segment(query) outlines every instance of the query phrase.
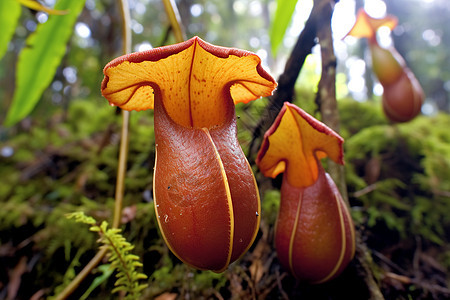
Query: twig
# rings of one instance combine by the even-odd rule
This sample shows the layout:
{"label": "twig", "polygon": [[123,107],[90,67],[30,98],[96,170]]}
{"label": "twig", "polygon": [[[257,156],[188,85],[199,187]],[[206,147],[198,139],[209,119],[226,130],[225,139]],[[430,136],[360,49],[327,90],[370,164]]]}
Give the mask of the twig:
{"label": "twig", "polygon": [[402,268],[396,264],[391,260],[383,254],[375,250],[371,250],[374,256],[378,257],[378,258],[390,267],[398,272],[403,273],[401,274],[406,274],[407,272]]}
{"label": "twig", "polygon": [[128,142],[129,122],[130,112],[122,109],[122,123],[121,138],[119,154],[119,158],[117,175],[115,196],[115,200],[114,217],[112,225],[113,228],[118,228],[120,224],[123,203],[125,180],[126,169],[128,153]]}
{"label": "twig", "polygon": [[356,191],[352,194],[353,197],[358,198],[371,192],[377,189],[377,187],[378,187],[376,183],[374,183],[360,190]]}
{"label": "twig", "polygon": [[450,192],[448,191],[444,191],[440,190],[432,189],[432,193],[438,196],[449,197],[450,199]]}
{"label": "twig", "polygon": [[100,262],[101,262],[107,251],[107,248],[102,248],[91,260],[82,270],[69,284],[55,299],[56,300],[61,300],[65,299],[70,296],[81,283]]}
{"label": "twig", "polygon": [[284,299],[288,300],[289,298],[288,294],[284,291],[282,284],[282,280],[285,276],[286,278],[287,273],[285,271],[280,277],[280,273],[279,270],[276,270],[276,272],[277,284],[280,292],[283,298]]}
{"label": "twig", "polygon": [[373,264],[372,258],[370,253],[366,245],[362,240],[359,231],[356,231],[355,233],[356,241],[356,248],[355,259],[357,262],[358,273],[362,276],[368,290],[370,296],[369,300],[383,300],[384,298],[378,285],[375,279],[370,266]]}
{"label": "twig", "polygon": [[387,272],[382,275],[386,278],[387,278],[395,280],[400,282],[403,284],[408,284],[408,285],[412,283],[412,279],[409,277],[402,275],[397,274],[392,272]]}
{"label": "twig", "polygon": [[416,234],[415,239],[416,243],[416,247],[414,252],[412,264],[413,268],[413,272],[416,279],[417,278],[421,279],[422,275],[421,277],[422,273],[420,271],[420,259],[422,252],[422,241],[420,236]]}
{"label": "twig", "polygon": [[390,272],[386,272],[383,277],[395,280],[405,285],[409,285],[413,284],[418,287],[422,288],[424,290],[434,292],[438,292],[446,295],[450,295],[450,289],[447,288],[436,284],[427,283],[422,279],[412,278],[402,275],[397,274]]}
{"label": "twig", "polygon": [[450,289],[447,288],[436,284],[431,284],[423,281],[423,279],[411,279],[411,283],[424,289],[425,290],[433,292],[438,292],[447,295],[447,296],[450,295]]}
{"label": "twig", "polygon": [[171,26],[171,28],[175,36],[175,38],[178,43],[183,42],[186,38],[186,37],[185,33],[181,24],[181,18],[174,0],[163,0],[164,7],[167,15],[169,19]]}

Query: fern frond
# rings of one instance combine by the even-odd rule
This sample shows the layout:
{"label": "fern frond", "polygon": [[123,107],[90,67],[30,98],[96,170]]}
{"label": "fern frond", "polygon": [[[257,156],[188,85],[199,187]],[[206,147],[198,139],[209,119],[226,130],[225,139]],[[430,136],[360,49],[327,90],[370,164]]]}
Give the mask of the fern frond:
{"label": "fern frond", "polygon": [[93,218],[89,216],[87,216],[82,212],[76,212],[72,213],[66,214],[66,218],[71,219],[75,219],[76,222],[82,223],[90,225],[94,225],[96,224],[96,220]]}
{"label": "fern frond", "polygon": [[66,215],[69,219],[72,218],[77,222],[91,225],[90,230],[98,233],[100,237],[99,242],[104,244],[100,247],[108,249],[108,260],[113,268],[117,271],[116,277],[115,288],[111,291],[114,293],[121,291],[126,293],[125,299],[138,299],[142,290],[146,288],[148,284],[140,284],[139,281],[148,278],[145,274],[137,272],[136,268],[142,267],[142,263],[139,261],[139,257],[131,253],[134,248],[135,247],[123,237],[120,229],[114,228],[108,228],[108,223],[104,220],[99,226],[94,218],[87,216],[82,212],[77,212]]}

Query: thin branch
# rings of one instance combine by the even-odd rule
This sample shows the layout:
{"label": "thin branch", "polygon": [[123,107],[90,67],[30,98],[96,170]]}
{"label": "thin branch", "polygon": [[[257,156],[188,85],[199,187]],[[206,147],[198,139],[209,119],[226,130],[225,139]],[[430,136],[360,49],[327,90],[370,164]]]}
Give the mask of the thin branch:
{"label": "thin branch", "polygon": [[355,260],[357,261],[357,265],[358,273],[362,276],[368,290],[369,294],[369,300],[384,300],[384,297],[373,275],[371,267],[373,263],[372,257],[366,245],[362,240],[361,235],[358,230],[356,232],[356,247]]}
{"label": "thin branch", "polygon": [[118,228],[120,224],[121,215],[122,211],[123,203],[126,169],[126,165],[128,154],[128,142],[129,122],[130,112],[122,109],[122,123],[121,138],[119,154],[119,158],[117,175],[115,196],[115,200],[114,217],[112,225],[112,228]]}
{"label": "thin branch", "polygon": [[352,196],[356,198],[358,198],[367,194],[377,189],[378,187],[377,183],[372,183],[374,184],[369,185],[366,187],[360,190],[354,192]]}
{"label": "thin branch", "polygon": [[163,0],[164,7],[167,15],[169,19],[171,26],[171,28],[175,36],[176,42],[180,43],[186,40],[186,36],[182,26],[181,23],[181,18],[178,9],[174,0]]}
{"label": "thin branch", "polygon": [[91,260],[82,270],[70,283],[55,299],[56,300],[61,300],[65,299],[71,295],[81,283],[91,272],[102,260],[106,254],[107,252],[107,248],[102,248]]}
{"label": "thin branch", "polygon": [[117,0],[119,5],[122,22],[122,54],[126,54],[131,52],[132,38],[131,32],[130,9],[129,11],[128,1],[124,0]]}

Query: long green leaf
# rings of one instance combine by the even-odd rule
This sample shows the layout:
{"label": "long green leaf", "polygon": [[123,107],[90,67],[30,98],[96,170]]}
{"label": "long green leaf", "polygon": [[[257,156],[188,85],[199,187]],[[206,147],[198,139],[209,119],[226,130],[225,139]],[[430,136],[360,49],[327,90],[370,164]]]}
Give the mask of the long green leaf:
{"label": "long green leaf", "polygon": [[64,11],[52,9],[45,6],[34,0],[15,0],[17,1],[23,5],[33,10],[45,12],[49,14],[62,15],[66,14],[67,12],[68,11]]}
{"label": "long green leaf", "polygon": [[7,50],[9,41],[10,41],[15,31],[17,24],[21,11],[21,7],[19,3],[15,0],[0,0],[0,26],[1,30],[0,39],[0,59],[3,57]]}
{"label": "long green leaf", "polygon": [[273,54],[276,54],[281,43],[283,39],[287,28],[292,18],[293,13],[294,13],[297,0],[277,0],[277,6],[273,20],[271,24],[270,32],[271,48]]}
{"label": "long green leaf", "polygon": [[63,10],[69,10],[68,14],[62,16],[56,15],[51,15],[46,23],[40,24],[35,32],[26,41],[27,46],[20,52],[17,69],[15,93],[5,121],[5,125],[10,126],[15,124],[29,114],[36,105],[44,91],[51,82],[58,66],[66,51],[66,45],[73,31],[74,24],[84,5],[85,0],[59,0],[54,9]]}

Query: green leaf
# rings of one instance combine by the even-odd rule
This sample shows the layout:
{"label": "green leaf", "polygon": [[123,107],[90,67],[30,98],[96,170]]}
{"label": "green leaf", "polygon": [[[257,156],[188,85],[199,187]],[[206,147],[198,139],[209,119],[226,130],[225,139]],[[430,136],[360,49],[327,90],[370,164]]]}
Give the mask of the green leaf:
{"label": "green leaf", "polygon": [[85,1],[81,0],[59,0],[54,9],[63,10],[68,10],[69,13],[63,16],[55,15],[50,16],[47,22],[39,25],[36,31],[27,38],[26,46],[21,52],[18,59],[16,83],[15,93],[5,121],[5,125],[9,126],[13,125],[28,115],[36,105],[44,91],[51,82],[58,66],[66,51],[66,45],[73,31],[74,24],[84,5]]}
{"label": "green leaf", "polygon": [[20,16],[21,11],[21,7],[19,3],[15,0],[0,0],[0,27],[2,32],[0,35],[0,59],[3,57],[7,50],[9,41],[11,40],[16,28],[18,20]]}
{"label": "green leaf", "polygon": [[284,37],[287,28],[292,18],[293,13],[294,13],[297,0],[277,0],[277,6],[276,10],[275,15],[272,22],[269,34],[270,34],[271,46],[272,53],[275,55]]}
{"label": "green leaf", "polygon": [[62,11],[49,8],[43,5],[36,1],[32,0],[15,0],[17,1],[23,5],[33,10],[45,12],[48,14],[63,15],[67,13],[67,11]]}

